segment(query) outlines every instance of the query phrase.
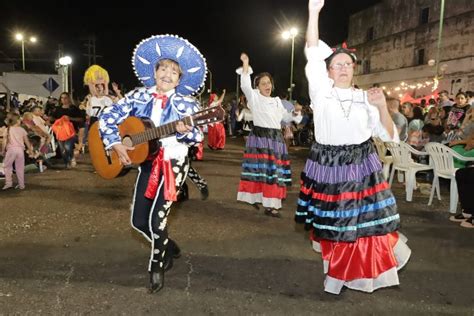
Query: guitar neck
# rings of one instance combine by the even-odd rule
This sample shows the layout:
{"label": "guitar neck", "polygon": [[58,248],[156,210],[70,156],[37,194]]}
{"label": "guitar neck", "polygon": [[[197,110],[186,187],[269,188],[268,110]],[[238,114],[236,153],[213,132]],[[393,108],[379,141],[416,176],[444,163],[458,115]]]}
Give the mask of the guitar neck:
{"label": "guitar neck", "polygon": [[191,116],[179,120],[156,127],[148,129],[143,132],[132,135],[131,136],[132,141],[134,146],[139,144],[148,142],[157,139],[170,135],[174,134],[176,131],[175,127],[176,123],[180,121],[189,126],[193,126],[193,121]]}

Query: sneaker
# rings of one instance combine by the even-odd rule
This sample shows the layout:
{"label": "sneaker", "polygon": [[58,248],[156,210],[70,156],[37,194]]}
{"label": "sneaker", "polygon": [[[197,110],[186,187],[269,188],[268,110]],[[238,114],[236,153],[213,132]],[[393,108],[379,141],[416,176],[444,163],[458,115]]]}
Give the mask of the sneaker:
{"label": "sneaker", "polygon": [[25,188],[25,186],[16,185],[15,188],[16,189],[24,190]]}
{"label": "sneaker", "polygon": [[71,168],[75,168],[77,165],[76,159],[74,158],[73,158],[70,163],[71,167]]}
{"label": "sneaker", "polygon": [[6,185],[8,184],[4,185],[5,186],[1,189],[3,190],[7,190],[13,187],[12,185]]}
{"label": "sneaker", "polygon": [[466,220],[466,217],[461,213],[457,214],[453,216],[450,216],[449,220],[453,222],[462,222]]}
{"label": "sneaker", "polygon": [[466,228],[474,228],[473,219],[473,217],[471,217],[465,220],[466,221],[461,222],[460,226]]}

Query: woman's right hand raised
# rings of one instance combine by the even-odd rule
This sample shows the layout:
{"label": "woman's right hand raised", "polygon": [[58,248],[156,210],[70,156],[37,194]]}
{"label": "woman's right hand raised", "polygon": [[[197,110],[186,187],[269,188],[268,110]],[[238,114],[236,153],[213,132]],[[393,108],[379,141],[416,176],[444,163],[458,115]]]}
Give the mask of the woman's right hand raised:
{"label": "woman's right hand raised", "polygon": [[244,65],[248,65],[249,63],[249,58],[247,54],[246,53],[242,53],[240,57],[240,59]]}
{"label": "woman's right hand raised", "polygon": [[324,0],[309,0],[308,7],[309,11],[320,12],[324,5]]}

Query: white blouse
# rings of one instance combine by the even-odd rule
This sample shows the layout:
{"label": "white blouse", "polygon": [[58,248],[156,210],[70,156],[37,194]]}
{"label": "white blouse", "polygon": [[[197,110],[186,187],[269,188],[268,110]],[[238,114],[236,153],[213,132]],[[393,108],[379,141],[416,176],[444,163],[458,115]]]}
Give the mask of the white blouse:
{"label": "white blouse", "polygon": [[280,98],[276,97],[267,97],[262,95],[258,90],[252,88],[250,76],[251,70],[250,67],[247,74],[243,73],[241,75],[241,88],[247,99],[247,105],[252,113],[254,126],[275,129],[281,129],[281,121],[288,122],[294,121],[297,123],[301,122],[302,118],[301,113],[295,112],[297,115],[293,117],[293,113],[287,111],[282,104]]}
{"label": "white blouse", "polygon": [[351,88],[343,89],[334,87],[334,81],[328,77],[328,73],[326,67],[325,59],[331,55],[333,51],[323,42],[320,40],[318,46],[310,47],[306,47],[305,51],[308,62],[305,69],[309,85],[309,93],[314,116],[314,120],[315,138],[318,143],[329,145],[338,145],[359,144],[374,136],[378,136],[384,141],[398,141],[398,134],[394,132],[394,138],[392,139],[380,121],[380,115],[378,109],[367,101],[367,93],[363,90]]}

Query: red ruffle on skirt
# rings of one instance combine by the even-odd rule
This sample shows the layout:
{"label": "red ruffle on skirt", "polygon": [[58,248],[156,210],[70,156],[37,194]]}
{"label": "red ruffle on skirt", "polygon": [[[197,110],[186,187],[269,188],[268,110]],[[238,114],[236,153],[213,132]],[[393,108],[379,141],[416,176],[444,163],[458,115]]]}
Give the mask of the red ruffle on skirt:
{"label": "red ruffle on skirt", "polygon": [[258,193],[262,193],[263,197],[268,198],[273,198],[282,199],[286,198],[287,190],[286,186],[280,186],[277,184],[268,184],[260,182],[256,182],[248,181],[241,180],[239,184],[239,192],[244,192],[254,194]]}
{"label": "red ruffle on skirt", "polygon": [[397,262],[394,252],[394,248],[397,243],[399,236],[397,232],[393,232],[386,235],[365,237],[358,238],[356,242],[337,242],[326,240],[317,240],[320,244],[323,260],[328,261],[327,275],[333,278],[341,280],[349,281],[357,279],[372,279],[376,278],[383,273],[397,266]]}
{"label": "red ruffle on skirt", "polygon": [[212,149],[224,149],[225,144],[226,140],[226,137],[224,125],[221,123],[216,123],[208,126],[208,146]]}

